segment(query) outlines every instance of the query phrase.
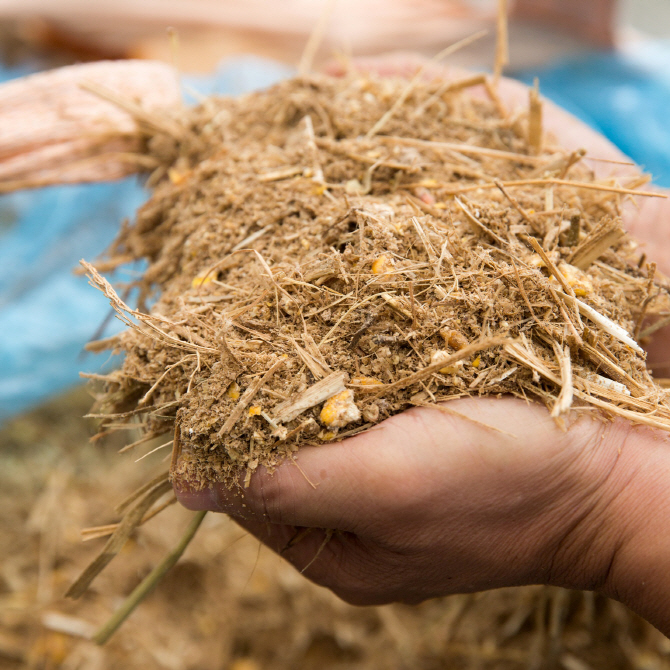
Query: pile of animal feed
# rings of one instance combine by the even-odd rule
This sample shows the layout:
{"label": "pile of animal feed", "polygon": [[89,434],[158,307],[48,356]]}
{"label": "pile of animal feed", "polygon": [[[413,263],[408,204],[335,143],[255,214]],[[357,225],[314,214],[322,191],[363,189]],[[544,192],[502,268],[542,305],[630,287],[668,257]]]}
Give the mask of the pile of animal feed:
{"label": "pile of animal feed", "polygon": [[[645,353],[637,342],[668,313],[668,284],[620,226],[625,200],[643,194],[644,177],[597,179],[582,151],[566,152],[542,132],[541,103],[533,90],[527,110],[509,112],[482,75],[455,81],[411,82],[355,74],[342,78],[304,76],[240,98],[207,99],[198,106],[144,119],[147,157],[156,167],[149,181],[154,191],[132,225],[125,225],[106,259],[85,269],[129,328],[120,335],[90,344],[93,350],[110,349],[124,354],[122,368],[100,379],[96,408],[103,432],[140,426],[143,436],[133,447],[165,434],[172,448],[172,474],[199,488],[220,480],[232,484],[262,465],[272,468],[304,445],[329,442],[359,433],[412,406],[430,406],[459,397],[508,394],[545,403],[558,423],[571,411],[587,408],[667,430],[670,426],[670,404],[645,367]],[[139,289],[139,307],[131,310],[101,273],[142,258],[148,266],[133,286]]]}

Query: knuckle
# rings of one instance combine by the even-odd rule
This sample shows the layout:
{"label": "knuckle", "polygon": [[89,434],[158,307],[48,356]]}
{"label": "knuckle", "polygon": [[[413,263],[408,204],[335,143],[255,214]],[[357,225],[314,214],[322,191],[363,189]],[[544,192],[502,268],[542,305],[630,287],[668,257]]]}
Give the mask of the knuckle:
{"label": "knuckle", "polygon": [[283,488],[281,479],[277,473],[270,474],[263,469],[252,476],[247,487],[243,491],[243,499],[252,515],[266,521],[281,523],[281,501]]}

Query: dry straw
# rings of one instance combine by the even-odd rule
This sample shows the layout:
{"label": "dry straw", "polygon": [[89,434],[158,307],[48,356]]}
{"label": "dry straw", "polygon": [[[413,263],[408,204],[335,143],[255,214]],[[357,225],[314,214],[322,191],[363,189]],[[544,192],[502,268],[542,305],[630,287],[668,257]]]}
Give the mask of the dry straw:
{"label": "dry straw", "polygon": [[[668,309],[666,282],[653,268],[640,266],[637,245],[621,229],[621,207],[626,196],[656,194],[599,182],[585,165],[544,136],[537,140],[537,98],[533,97],[526,117],[501,118],[495,103],[474,90],[418,80],[405,82],[354,75],[345,78],[303,77],[239,99],[211,99],[158,124],[146,123],[148,156],[162,164],[152,175],[153,196],[121,234],[104,265],[144,258],[149,266],[137,285],[146,308],[130,309],[92,264],[83,263],[92,283],[104,293],[128,328],[123,334],[91,345],[125,352],[122,369],[98,380],[102,387],[96,409],[102,434],[138,426],[147,436],[173,435],[172,473],[198,487],[249,475],[261,464],[272,468],[305,444],[319,444],[355,434],[412,405],[429,406],[464,395],[511,394],[544,402],[559,422],[572,410],[588,407],[662,429],[670,428],[670,405],[646,369],[644,352],[633,337],[645,319],[664,317]],[[134,505],[132,521],[117,527],[97,567],[105,565],[121,538],[144,517],[150,506],[147,490]],[[90,580],[93,570],[72,589],[78,595]]]}

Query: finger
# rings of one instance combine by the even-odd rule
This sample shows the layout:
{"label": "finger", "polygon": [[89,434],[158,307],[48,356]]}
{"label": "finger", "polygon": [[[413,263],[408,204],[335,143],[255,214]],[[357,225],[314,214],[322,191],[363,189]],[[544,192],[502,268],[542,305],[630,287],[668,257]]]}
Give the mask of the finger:
{"label": "finger", "polygon": [[437,492],[470,490],[473,473],[485,484],[477,487],[483,498],[489,495],[486,482],[490,477],[492,486],[500,486],[500,468],[512,469],[523,488],[532,458],[523,458],[529,445],[542,444],[547,459],[552,460],[552,449],[558,450],[563,434],[558,430],[544,407],[510,398],[494,399],[481,398],[452,401],[447,406],[462,416],[421,408],[396,415],[370,431],[339,443],[303,448],[298,454],[296,463],[286,461],[271,474],[261,468],[253,474],[248,487],[230,490],[222,484],[200,491],[176,490],[181,502],[192,509],[209,509],[252,520],[297,526],[339,529],[355,533],[368,533],[378,520],[393,515],[404,515],[409,517],[437,501],[427,500]]}
{"label": "finger", "polygon": [[[235,519],[236,523],[246,530],[266,546],[286,560],[302,574],[316,584],[328,588],[345,601],[357,605],[376,605],[394,601],[410,599],[402,570],[403,556],[396,555],[383,558],[384,552],[377,547],[368,548],[364,542],[352,535],[315,528],[297,528],[292,526],[272,524],[246,519]],[[422,595],[412,599],[418,602],[427,596]],[[394,564],[393,570],[388,570],[388,563]]]}

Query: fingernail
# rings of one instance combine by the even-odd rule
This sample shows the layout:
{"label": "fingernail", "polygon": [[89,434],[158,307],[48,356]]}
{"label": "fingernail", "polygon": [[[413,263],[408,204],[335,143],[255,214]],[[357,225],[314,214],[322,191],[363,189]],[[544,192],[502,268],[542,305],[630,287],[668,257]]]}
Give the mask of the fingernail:
{"label": "fingernail", "polygon": [[204,489],[194,490],[180,484],[175,483],[174,489],[178,500],[182,505],[188,509],[195,511],[208,511],[224,513],[234,517],[245,518],[246,507],[244,503],[234,498],[222,494],[221,488],[216,486]]}
{"label": "fingernail", "polygon": [[174,489],[178,500],[185,508],[195,511],[218,511],[215,499],[214,501],[213,489],[205,489],[196,491],[183,488],[178,488],[176,485]]}

